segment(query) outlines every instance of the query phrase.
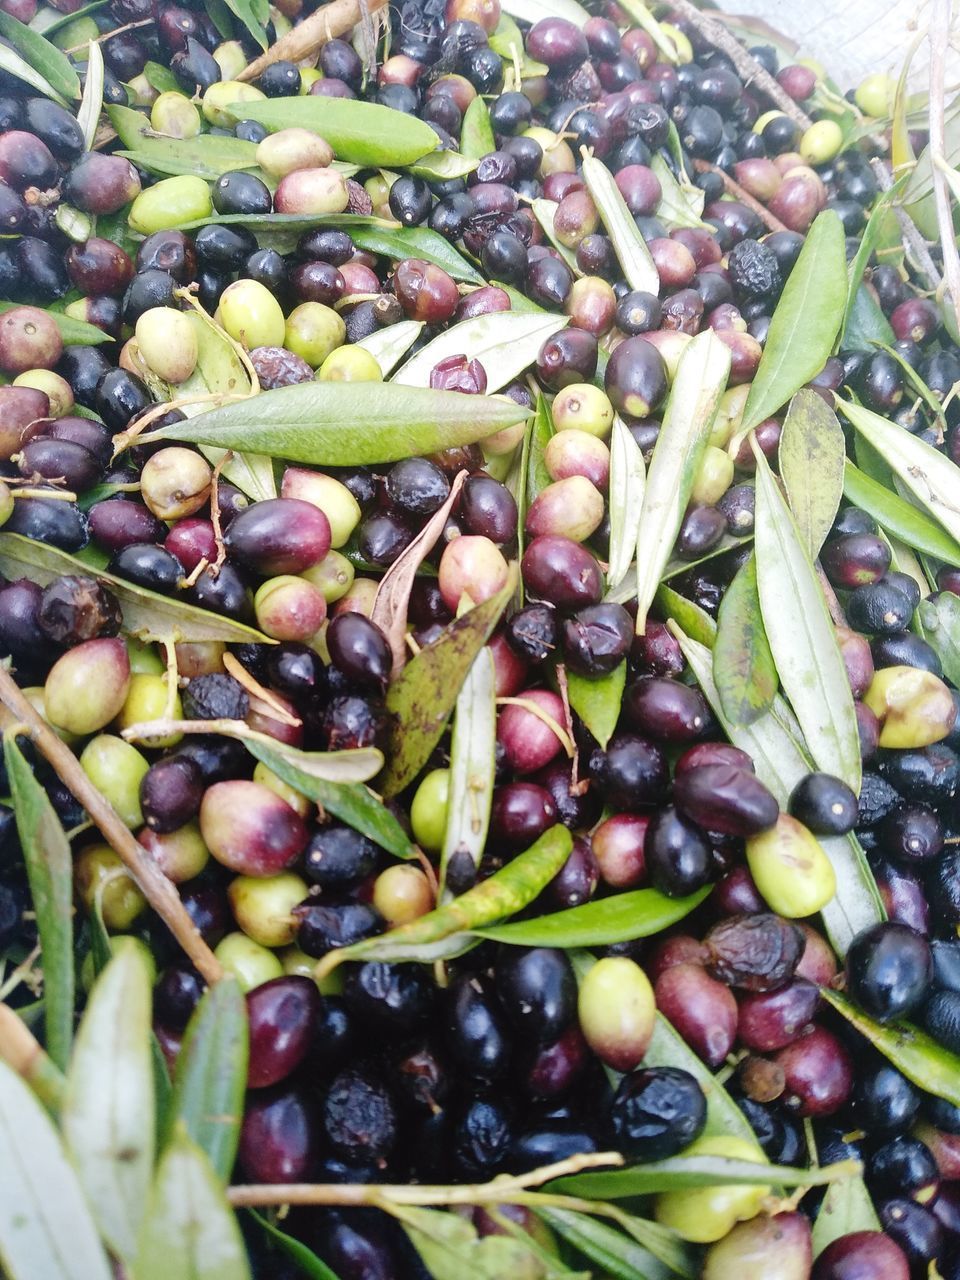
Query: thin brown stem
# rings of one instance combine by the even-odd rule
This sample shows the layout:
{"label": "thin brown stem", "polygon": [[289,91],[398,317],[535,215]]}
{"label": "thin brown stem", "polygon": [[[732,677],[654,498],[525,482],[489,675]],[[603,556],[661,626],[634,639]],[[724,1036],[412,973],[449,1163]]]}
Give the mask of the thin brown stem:
{"label": "thin brown stem", "polygon": [[62,1074],[18,1014],[5,1004],[0,1004],[0,1057],[30,1086],[47,1109],[54,1114],[59,1110],[65,1081]]}
{"label": "thin brown stem", "polygon": [[944,110],[945,106],[945,50],[949,40],[952,8],[951,0],[934,0],[929,35],[930,58],[929,121],[929,147],[933,187],[946,286],[958,329],[960,329],[960,263],[953,220],[953,211],[944,170],[947,166]]}
{"label": "thin brown stem", "polygon": [[[927,288],[932,292],[938,291],[942,284],[942,278],[930,254],[927,244],[915,224],[895,198],[892,202],[892,207],[900,228],[904,247],[919,274],[924,278]],[[877,157],[870,162],[881,189],[885,192],[890,191],[894,185],[893,178],[886,163]]]}
{"label": "thin brown stem", "polygon": [[41,718],[6,669],[0,668],[0,700],[25,728],[36,747],[54,769],[58,777],[86,810],[107,841],[120,858],[150,904],[164,922],[192,962],[208,982],[218,981],[223,975],[221,965],[203,939],[183,905],[174,886],[154,863],[102,794],[93,786],[74,754]]}
{"label": "thin brown stem", "polygon": [[826,601],[831,618],[835,626],[842,627],[848,626],[847,618],[840,602],[832,586],[826,576],[818,561],[815,566],[820,585]]}
{"label": "thin brown stem", "polygon": [[693,162],[696,172],[701,173],[709,172],[718,175],[723,182],[726,191],[753,211],[770,231],[774,232],[787,231],[786,226],[778,219],[761,203],[753,197],[723,170],[707,161],[698,159]]}
{"label": "thin brown stem", "polygon": [[[312,56],[327,42],[352,30],[364,17],[359,0],[334,0],[320,8],[293,28],[262,55],[247,66],[237,78],[244,82],[258,79],[269,65],[281,60],[299,62]],[[385,7],[387,0],[366,0],[366,11],[371,14]]]}

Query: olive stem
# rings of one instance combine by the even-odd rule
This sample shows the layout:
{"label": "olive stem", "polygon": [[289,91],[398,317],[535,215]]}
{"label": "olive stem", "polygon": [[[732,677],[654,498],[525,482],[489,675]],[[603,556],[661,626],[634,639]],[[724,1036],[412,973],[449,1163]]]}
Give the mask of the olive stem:
{"label": "olive stem", "polygon": [[[131,22],[118,28],[109,30],[95,38],[92,43],[102,43],[112,39],[116,36],[134,30],[155,24],[156,19],[152,17]],[[74,54],[86,50],[90,41],[84,40],[81,44],[64,50],[66,54]]]}
{"label": "olive stem", "polygon": [[223,976],[223,969],[195,926],[171,881],[162,873],[104,797],[91,782],[71,750],[44,721],[23,694],[7,670],[0,668],[0,700],[23,725],[33,742],[64,784],[86,810],[109,844],[121,859],[152,907],[162,919],[191,961],[209,983],[215,982]]}
{"label": "olive stem", "polygon": [[933,186],[946,284],[957,327],[960,330],[960,257],[958,253],[946,175],[950,168],[945,158],[946,144],[944,110],[945,82],[945,66],[944,51],[950,37],[951,0],[934,0],[929,34],[930,56],[929,127],[929,146]]}
{"label": "olive stem", "polygon": [[[894,200],[891,204],[899,225],[904,245],[918,271],[925,279],[928,289],[934,292],[938,291],[942,284],[942,278],[930,254],[926,243],[915,224],[898,202]],[[889,192],[894,184],[889,168],[882,160],[876,158],[870,162],[882,191]]]}
{"label": "olive stem", "polygon": [[747,88],[751,82],[800,127],[805,131],[810,128],[813,122],[765,69],[719,22],[697,9],[691,0],[672,0],[672,9],[695,27],[708,42],[727,56]]}
{"label": "olive stem", "polygon": [[834,590],[817,560],[815,566],[820,585],[826,601],[831,618],[835,626],[844,627],[848,626],[846,615]]}
{"label": "olive stem", "polygon": [[775,232],[788,231],[787,227],[722,169],[705,160],[697,159],[692,162],[697,173],[712,173],[720,177],[727,192],[753,211],[770,231]]}
{"label": "olive stem", "polygon": [[18,1014],[5,1004],[0,1004],[0,1056],[30,1087],[51,1114],[56,1115],[60,1107],[65,1081],[64,1077]]}
{"label": "olive stem", "polygon": [[[323,44],[348,32],[360,22],[363,16],[360,0],[335,0],[323,6],[293,28],[262,55],[240,72],[236,79],[245,82],[258,79],[269,65],[281,60],[300,62],[316,53]],[[369,15],[383,8],[388,0],[366,0],[366,10]]]}

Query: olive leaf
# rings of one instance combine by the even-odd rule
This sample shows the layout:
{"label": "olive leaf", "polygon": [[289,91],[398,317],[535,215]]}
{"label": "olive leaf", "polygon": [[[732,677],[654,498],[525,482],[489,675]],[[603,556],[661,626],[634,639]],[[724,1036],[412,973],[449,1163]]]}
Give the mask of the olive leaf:
{"label": "olive leaf", "polygon": [[15,728],[3,733],[3,756],[22,854],[26,866],[39,937],[43,977],[43,1007],[46,1050],[53,1062],[63,1071],[68,1066],[73,1035],[75,981],[73,944],[73,862],[69,842],[54,808],[17,745]]}
{"label": "olive leaf", "polygon": [[616,415],[613,425],[610,443],[610,461],[608,495],[608,505],[610,529],[607,578],[608,589],[616,587],[626,576],[636,553],[646,478],[646,470],[641,449],[622,419]]}
{"label": "olive leaf", "polygon": [[117,952],[97,979],[78,1031],[67,1078],[62,1111],[62,1129],[65,1142],[102,1234],[112,1251],[128,1265],[132,1265],[151,1178],[154,1150],[154,1092],[150,1045],[151,981],[146,959],[139,948],[127,946]]}
{"label": "olive leaf", "polygon": [[914,505],[872,478],[847,458],[844,471],[844,496],[852,503],[872,516],[887,533],[903,541],[916,550],[951,565],[960,566],[960,544],[935,521]]}
{"label": "olive leaf", "polygon": [[390,1211],[400,1222],[434,1280],[461,1280],[465,1275],[474,1280],[500,1280],[504,1277],[536,1274],[546,1280],[553,1280],[558,1274],[571,1275],[557,1260],[557,1268],[546,1272],[539,1263],[532,1240],[501,1234],[488,1234],[481,1238],[472,1222],[460,1215],[438,1210],[393,1206]]}
{"label": "olive leaf", "polygon": [[470,159],[477,160],[496,149],[496,143],[490,118],[489,110],[483,97],[478,94],[468,105],[462,120],[460,144],[462,153]]}
{"label": "olive leaf", "polygon": [[606,946],[655,935],[671,927],[692,912],[708,895],[708,888],[683,898],[670,898],[651,888],[621,893],[558,912],[497,926],[472,930],[477,936],[497,942],[526,947],[583,948]]}
{"label": "olive leaf", "polygon": [[797,1168],[713,1155],[676,1156],[662,1161],[619,1169],[590,1172],[563,1178],[547,1184],[549,1191],[591,1199],[625,1199],[635,1196],[714,1186],[741,1185],[761,1186],[775,1184],[786,1187],[824,1186],[859,1174],[861,1167],[857,1161],[848,1160],[821,1167]]}
{"label": "olive leaf", "polygon": [[874,294],[865,284],[861,284],[855,294],[842,334],[842,347],[844,351],[874,352],[875,344],[895,341],[895,335]]}
{"label": "olive leaf", "polygon": [[205,1153],[216,1176],[225,1184],[229,1181],[239,1140],[247,1080],[248,1052],[248,1020],[244,998],[236,979],[228,975],[207,990],[190,1018],[176,1065],[176,1077],[165,1132],[169,1138],[180,1127]]}
{"label": "olive leaf", "polygon": [[811,557],[816,557],[833,524],[843,495],[845,444],[843,432],[835,413],[814,390],[803,388],[793,396],[786,415],[778,448],[779,471],[785,487],[789,504]]}
{"label": "olive leaf", "polygon": [[[568,318],[547,313],[527,314],[500,312],[486,314],[454,324],[419,350],[393,377],[391,386],[428,387],[431,372],[439,362],[450,356],[461,356],[479,361],[486,372],[488,393],[496,392],[516,377],[535,361],[543,343],[569,323]],[[464,414],[469,411],[462,394],[442,393],[455,397]],[[470,406],[484,402],[480,396],[469,397]],[[512,419],[518,422],[524,414]]]}
{"label": "olive leaf", "polygon": [[582,175],[612,244],[625,278],[631,289],[646,291],[656,296],[660,289],[659,273],[644,239],[610,171],[602,161],[591,155],[584,155],[582,162]]}
{"label": "olive leaf", "polygon": [[[122,605],[125,630],[142,638],[161,639],[173,638],[181,642],[223,641],[229,643],[270,643],[268,638],[253,628],[173,598],[160,595],[97,568],[94,575],[105,583]],[[43,586],[65,574],[91,575],[91,567],[82,560],[56,548],[16,534],[0,532],[0,571],[8,578],[28,577]]]}
{"label": "olive leaf", "polygon": [[118,105],[109,105],[107,115],[126,150],[119,153],[150,172],[166,176],[195,175],[213,182],[228,171],[257,168],[256,144],[239,138],[212,134],[202,134],[186,139],[156,136],[150,130],[148,117],[141,112]]}
{"label": "olive leaf", "polygon": [[266,49],[268,41],[265,28],[269,17],[269,6],[255,4],[253,0],[222,0],[229,10],[243,25],[261,49]]}
{"label": "olive leaf", "polygon": [[656,212],[657,217],[671,227],[699,228],[705,225],[702,219],[705,197],[704,192],[695,187],[681,185],[663,156],[658,152],[652,157],[650,166],[661,185],[661,199]]}
{"label": "olive leaf", "polygon": [[855,792],[859,792],[862,768],[858,728],[852,693],[831,617],[812,561],[794,519],[783,498],[762,451],[751,441],[756,459],[756,504],[755,541],[758,591],[764,627],[782,685],[801,726],[808,750],[819,768],[844,780]]}
{"label": "olive leaf", "polygon": [[724,595],[719,608],[717,630],[713,648],[713,675],[725,713],[733,723],[748,724],[769,710],[778,688],[777,670],[764,627],[757,587],[756,557],[752,554],[739,570]]}
{"label": "olive leaf", "polygon": [[[693,1263],[679,1243],[672,1244],[670,1263],[657,1256],[636,1239],[586,1214],[567,1209],[537,1207],[536,1212],[560,1236],[602,1269],[602,1274],[617,1280],[669,1280],[678,1275],[691,1280],[697,1275]],[[630,1222],[661,1230],[657,1223],[649,1223],[630,1215]]]}
{"label": "olive leaf", "polygon": [[516,570],[513,566],[506,585],[493,596],[450,623],[438,639],[425,647],[405,666],[399,677],[390,684],[385,703],[393,718],[387,768],[381,780],[381,789],[387,797],[398,794],[419,774],[443,732],[459,692],[476,657],[489,638],[514,590]]}
{"label": "olive leaf", "polygon": [[266,99],[236,103],[229,108],[237,119],[251,119],[259,122],[272,132],[292,127],[306,128],[324,137],[338,158],[367,167],[400,167],[411,164],[437,148],[438,136],[427,123],[398,110],[360,100],[310,95],[299,97]]}
{"label": "olive leaf", "polygon": [[940,658],[945,676],[953,685],[960,687],[960,598],[947,590],[933,598],[921,600],[918,608],[919,620],[922,625],[924,636]]}
{"label": "olive leaf", "polygon": [[883,459],[913,498],[956,540],[960,541],[960,469],[941,452],[916,436],[859,405],[841,400],[838,407],[854,428]]}
{"label": "olive leaf", "polygon": [[617,727],[626,680],[626,660],[608,674],[598,677],[586,677],[571,671],[567,672],[568,695],[571,706],[603,750]]}
{"label": "olive leaf", "polygon": [[279,1252],[290,1258],[295,1263],[306,1280],[339,1280],[335,1273],[310,1249],[299,1240],[283,1231],[279,1227],[263,1214],[253,1210],[247,1210],[250,1217],[265,1233]]}
{"label": "olive leaf", "polygon": [[180,92],[180,85],[172,71],[167,67],[153,61],[148,61],[144,67],[143,74],[149,83],[158,93],[169,92]]}
{"label": "olive leaf", "polygon": [[863,276],[879,239],[882,225],[891,215],[891,203],[905,184],[907,175],[903,173],[889,190],[878,194],[860,238],[856,254],[849,264],[847,275],[847,293],[845,309],[840,328],[840,347],[843,351],[854,349],[868,350],[869,347],[856,348],[851,345],[848,334],[852,314],[863,285]]}
{"label": "olive leaf", "polygon": [[386,379],[419,336],[425,322],[406,320],[381,328],[359,341],[357,345],[368,351],[379,363],[382,376]]}
{"label": "olive leaf", "polygon": [[496,731],[497,719],[495,670],[492,653],[485,646],[477,655],[457,697],[451,737],[447,815],[440,865],[440,885],[444,887],[451,862],[455,857],[459,865],[467,857],[475,867],[479,864],[487,839],[496,773]]}
{"label": "olive leaf", "polygon": [[533,200],[530,207],[542,229],[559,255],[565,262],[575,276],[583,275],[576,262],[575,253],[557,237],[555,226],[555,215],[558,207],[558,202],[540,197]]}
{"label": "olive leaf", "polygon": [[713,618],[694,602],[679,594],[666,584],[662,584],[658,591],[656,599],[665,619],[675,621],[679,627],[688,637],[709,649],[715,644],[717,624]]}
{"label": "olive leaf", "polygon": [[81,102],[77,112],[77,121],[82,130],[86,149],[92,150],[103,107],[103,95],[105,75],[105,66],[100,44],[95,40],[89,40],[88,45],[87,67]]}
{"label": "olive leaf", "polygon": [[[35,74],[36,81],[26,80],[46,96],[53,97],[65,106],[69,104],[67,100],[80,98],[81,94],[79,78],[67,55],[43,35],[18,20],[7,12],[0,10],[0,36],[11,42],[16,53]],[[21,79],[27,79],[11,67],[6,67]],[[13,52],[4,48],[5,53]]]}
{"label": "olive leaf", "polygon": [[66,1157],[53,1123],[29,1088],[6,1062],[0,1059],[0,1254],[8,1280],[111,1280],[113,1273],[76,1175]]}
{"label": "olive leaf", "polygon": [[828,209],[819,214],[808,232],[801,252],[787,279],[773,315],[764,349],[747,398],[741,429],[730,445],[730,453],[735,453],[734,443],[765,419],[779,411],[792,395],[819,372],[832,352],[842,319],[846,301],[846,258],[843,226],[837,213]]}
{"label": "olive leaf", "polygon": [[[409,386],[379,383],[306,382],[273,390],[142,435],[139,441],[176,440],[263,453],[273,457],[319,465],[353,466],[376,462],[386,462],[474,442],[526,419],[530,412],[512,401]],[[351,431],[344,431],[344,423],[351,423]]]}
{"label": "olive leaf", "polygon": [[556,434],[549,401],[538,391],[534,421],[530,436],[530,442],[527,463],[526,488],[526,499],[528,507],[543,490],[551,483],[551,478],[546,468],[544,458],[546,447],[552,437]]}
{"label": "olive leaf", "polygon": [[730,352],[709,329],[690,340],[681,356],[649,468],[643,497],[638,538],[637,577],[637,633],[645,631],[647,615],[676,539],[730,369]]}
{"label": "olive leaf", "polygon": [[[109,335],[94,325],[73,318],[51,308],[40,308],[53,319],[59,329],[62,340],[67,345],[96,345],[114,341]],[[7,301],[0,301],[0,315],[21,304]],[[77,413],[79,408],[75,405],[70,413]]]}
{"label": "olive leaf", "polygon": [[813,1226],[812,1243],[814,1257],[818,1256],[829,1244],[843,1236],[862,1231],[880,1232],[881,1226],[865,1183],[862,1177],[852,1177],[829,1186]]}
{"label": "olive leaf", "polygon": [[364,226],[350,232],[358,248],[398,261],[413,257],[420,258],[441,267],[455,280],[480,285],[484,283],[482,276],[443,236],[428,227],[386,227]]}

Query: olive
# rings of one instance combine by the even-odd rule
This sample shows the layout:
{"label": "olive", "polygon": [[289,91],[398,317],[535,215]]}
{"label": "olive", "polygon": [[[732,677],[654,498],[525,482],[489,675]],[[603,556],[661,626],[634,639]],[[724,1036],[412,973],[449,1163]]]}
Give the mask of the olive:
{"label": "olive", "polygon": [[852,1280],[856,1277],[881,1277],[885,1280],[909,1280],[910,1270],[906,1255],[894,1240],[880,1232],[867,1230],[843,1235],[828,1245],[818,1257],[813,1272],[814,1280]]}
{"label": "olive", "polygon": [[854,939],[847,954],[847,983],[852,996],[874,1019],[885,1021],[906,1016],[919,1005],[926,995],[932,978],[932,959],[929,944],[924,937],[906,926],[894,923],[884,923],[861,931]]}
{"label": "olive", "polygon": [[498,960],[495,970],[498,995],[507,1017],[523,1040],[541,1044],[554,1041],[566,1028],[576,1013],[577,989],[574,973],[566,954],[561,951],[542,947],[526,951],[508,947]]}
{"label": "olive", "polygon": [[853,1106],[856,1115],[864,1127],[872,1134],[891,1136],[908,1130],[920,1110],[921,1096],[912,1084],[891,1064],[884,1062],[869,1070],[859,1073],[854,1087]]}
{"label": "olive", "polygon": [[712,852],[704,833],[692,822],[688,821],[670,805],[656,812],[651,821],[644,844],[644,852],[652,885],[667,896],[680,897],[695,892],[713,879],[714,871]]}
{"label": "olive", "polygon": [[415,964],[389,964],[378,961],[370,961],[350,968],[344,983],[344,999],[348,1009],[360,1022],[383,1034],[400,1031],[407,1032],[429,1019],[433,1011],[435,989],[430,977],[422,967]]}
{"label": "olive", "polygon": [[747,861],[752,875],[767,905],[774,911],[790,919],[799,918],[812,914],[832,900],[836,887],[835,873],[827,855],[810,831],[790,815],[781,813],[771,829],[747,838]]}
{"label": "olive", "polygon": [[200,811],[200,825],[204,840],[215,858],[234,871],[248,875],[270,875],[284,869],[299,857],[307,844],[307,833],[302,821],[290,806],[261,784],[238,780],[217,783],[205,792]]}
{"label": "olive", "polygon": [[630,1072],[621,1079],[611,1105],[610,1122],[617,1147],[629,1157],[642,1162],[661,1160],[678,1154],[701,1135],[706,1122],[706,1101],[697,1080],[687,1070],[671,1067],[651,1067]]}
{"label": "olive", "polygon": [[642,969],[633,961],[625,957],[607,957],[597,961],[587,972],[581,983],[578,1000],[578,1013],[581,1029],[589,1045],[602,1061],[617,1070],[630,1071],[637,1067],[647,1049],[653,1031],[655,1007],[653,991]]}
{"label": "olive", "polygon": [[[737,1222],[754,1217],[770,1188],[765,1186],[730,1185],[718,1187],[701,1187],[662,1193],[656,1198],[654,1212],[657,1221],[675,1231],[684,1239],[699,1243],[714,1243],[727,1235]],[[699,1137],[686,1151],[688,1156],[715,1155],[756,1161],[756,1148],[752,1142],[739,1136]]]}
{"label": "olive", "polygon": [[787,1211],[771,1216],[761,1214],[734,1227],[725,1238],[711,1245],[706,1254],[702,1280],[761,1280],[764,1275],[777,1275],[779,1280],[808,1280],[812,1261],[811,1227],[808,1218],[801,1212]]}
{"label": "olive", "polygon": [[849,786],[840,779],[825,773],[812,772],[804,777],[795,787],[790,796],[788,807],[789,813],[816,835],[827,836],[844,835],[855,827],[858,821],[858,807],[857,798]]}

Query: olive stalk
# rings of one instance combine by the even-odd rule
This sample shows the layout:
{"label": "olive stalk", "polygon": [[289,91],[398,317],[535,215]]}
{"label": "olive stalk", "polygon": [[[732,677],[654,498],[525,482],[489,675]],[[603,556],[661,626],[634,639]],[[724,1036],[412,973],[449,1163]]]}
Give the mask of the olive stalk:
{"label": "olive stalk", "polygon": [[780,232],[788,230],[785,225],[728,174],[717,166],[705,160],[695,159],[692,164],[696,172],[701,173],[710,172],[720,177],[727,193],[751,209],[771,232]]}
{"label": "olive stalk", "polygon": [[299,62],[315,53],[322,45],[350,31],[363,20],[365,9],[367,16],[385,7],[385,0],[334,0],[329,4],[325,5],[294,27],[262,55],[240,72],[236,79],[245,82],[258,79],[269,65],[281,60]]}
{"label": "olive stalk", "polygon": [[8,670],[0,667],[0,701],[23,726],[24,730],[67,788],[86,810],[107,841],[121,859],[152,907],[162,919],[192,962],[208,982],[215,982],[224,975],[221,965],[196,928],[171,881],[166,878],[115,812],[109,803],[90,781],[74,754],[43,720],[20,690]]}
{"label": "olive stalk", "polygon": [[[912,220],[897,200],[892,200],[892,207],[900,228],[904,246],[917,271],[924,276],[928,288],[936,293],[942,286],[942,278],[931,256],[925,240]],[[878,157],[871,160],[871,166],[882,190],[887,193],[894,187],[894,181],[888,165]]]}

